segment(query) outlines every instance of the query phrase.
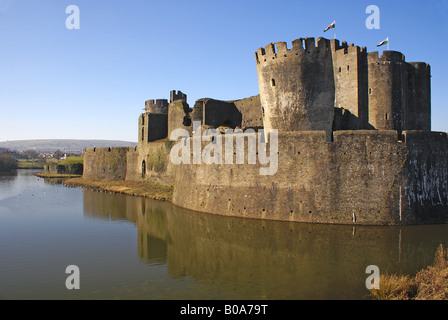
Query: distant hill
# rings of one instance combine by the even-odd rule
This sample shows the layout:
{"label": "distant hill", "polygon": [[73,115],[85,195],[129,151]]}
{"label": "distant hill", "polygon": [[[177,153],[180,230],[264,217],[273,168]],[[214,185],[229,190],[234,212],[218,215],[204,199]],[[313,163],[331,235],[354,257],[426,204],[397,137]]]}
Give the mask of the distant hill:
{"label": "distant hill", "polygon": [[12,141],[0,142],[0,148],[6,148],[12,151],[20,151],[35,150],[41,152],[54,152],[58,150],[65,152],[79,152],[88,147],[120,147],[135,146],[138,144],[134,142],[107,140],[18,140],[16,141]]}

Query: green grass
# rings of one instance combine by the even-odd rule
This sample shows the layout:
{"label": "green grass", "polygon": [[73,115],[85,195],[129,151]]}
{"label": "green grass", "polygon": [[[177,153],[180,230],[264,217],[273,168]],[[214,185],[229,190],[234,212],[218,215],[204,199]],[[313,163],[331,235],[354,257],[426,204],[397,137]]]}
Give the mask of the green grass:
{"label": "green grass", "polygon": [[69,165],[78,163],[83,164],[83,157],[68,157],[67,159],[63,160],[57,164],[61,165]]}
{"label": "green grass", "polygon": [[43,169],[44,165],[46,164],[45,160],[26,160],[20,159],[17,164],[19,169]]}
{"label": "green grass", "polygon": [[63,181],[63,183],[70,186],[94,189],[100,191],[105,191],[137,196],[166,201],[172,201],[173,190],[173,186],[166,186],[155,183],[151,183],[139,181],[97,181],[89,179],[79,178],[74,178]]}

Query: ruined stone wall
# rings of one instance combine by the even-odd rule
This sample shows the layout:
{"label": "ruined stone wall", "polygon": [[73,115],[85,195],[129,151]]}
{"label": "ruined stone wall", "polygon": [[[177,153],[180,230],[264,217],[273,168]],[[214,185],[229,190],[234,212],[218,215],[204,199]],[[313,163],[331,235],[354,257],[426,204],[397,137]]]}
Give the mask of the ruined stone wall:
{"label": "ruined stone wall", "polygon": [[[205,98],[197,100],[190,116],[191,121],[199,121],[206,126],[216,128],[220,126],[234,128],[238,127],[243,129],[252,128],[262,128],[263,126],[262,111],[260,99],[260,95],[243,99],[228,101],[223,101]],[[175,120],[174,121],[179,122],[179,120]]]}
{"label": "ruined stone wall", "polygon": [[[414,133],[407,137],[407,143],[397,139],[397,131],[340,131],[334,133],[334,142],[326,142],[326,133],[322,131],[288,133],[279,135],[279,171],[274,176],[261,176],[259,170],[262,165],[211,165],[176,165],[176,179],[173,198],[173,203],[182,207],[198,211],[233,216],[278,220],[320,223],[363,224],[387,225],[438,222],[447,220],[447,213],[439,210],[436,216],[429,216],[433,209],[446,208],[448,196],[445,176],[447,170],[446,155],[443,159],[447,149],[445,137],[437,138],[430,134],[424,137]],[[422,149],[424,141],[431,138],[435,147],[440,147],[440,156],[431,158],[430,148]],[[429,186],[424,187],[427,182],[421,172],[426,172],[429,164],[433,168],[437,168],[428,176],[432,179]],[[423,202],[418,202],[419,197],[427,199]],[[435,202],[433,197],[440,197],[439,202]],[[422,196],[420,189],[427,190]],[[418,215],[414,209],[419,206]],[[405,201],[410,196],[410,202]]]}
{"label": "ruined stone wall", "polygon": [[242,114],[241,127],[244,130],[251,128],[256,129],[263,128],[263,119],[261,103],[260,99],[260,95],[255,96],[239,100],[232,101],[241,114]]}
{"label": "ruined stone wall", "polygon": [[168,133],[168,114],[156,114],[148,113],[150,114],[146,114],[147,122],[148,123],[147,142],[151,142],[159,140],[164,139],[167,137]]}
{"label": "ruined stone wall", "polygon": [[183,93],[179,90],[180,91],[172,90],[170,93],[170,103],[180,100],[186,103],[187,101],[187,95]]}
{"label": "ruined stone wall", "polygon": [[206,99],[201,99],[196,102],[195,107],[199,104],[203,104],[202,108],[203,114],[202,120],[203,125],[208,126],[213,128],[217,128],[221,126],[225,127],[234,128],[241,126],[242,119],[242,115],[233,102],[223,101],[213,99],[205,98]]}
{"label": "ruined stone wall", "polygon": [[264,128],[268,131],[272,129],[277,129],[283,132],[292,131],[299,131],[322,130],[326,132],[328,137],[332,132],[334,99],[334,77],[330,44],[329,40],[321,38],[317,39],[317,46],[314,38],[296,39],[292,43],[292,49],[287,49],[286,43],[278,42],[267,45],[265,49],[261,48],[256,52],[256,60],[261,102],[264,121]]}
{"label": "ruined stone wall", "polygon": [[127,169],[127,154],[130,148],[126,147],[114,147],[112,148],[88,148],[84,150],[84,165],[83,178],[97,180],[125,180]]}
{"label": "ruined stone wall", "polygon": [[149,100],[145,102],[145,109],[146,113],[163,114],[167,114],[168,110],[168,100],[164,99],[160,99],[156,100]]}
{"label": "ruined stone wall", "polygon": [[139,146],[143,146],[147,143],[167,138],[168,132],[168,114],[143,113],[139,118],[139,136],[138,140]]}
{"label": "ruined stone wall", "polygon": [[177,100],[177,101],[170,103],[169,107],[168,118],[168,140],[170,137],[172,132],[177,129],[184,129],[188,131],[191,136],[193,127],[190,112],[192,111],[187,103],[181,100]]}

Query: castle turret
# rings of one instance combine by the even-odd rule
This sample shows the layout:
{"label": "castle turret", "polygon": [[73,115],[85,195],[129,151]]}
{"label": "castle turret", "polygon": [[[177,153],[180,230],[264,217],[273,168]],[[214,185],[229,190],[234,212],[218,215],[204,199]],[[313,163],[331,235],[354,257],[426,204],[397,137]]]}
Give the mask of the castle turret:
{"label": "castle turret", "polygon": [[168,100],[164,99],[160,99],[156,100],[149,100],[145,102],[145,113],[139,117],[139,146],[142,146],[150,142],[166,138],[168,133]]}
{"label": "castle turret", "polygon": [[369,124],[376,129],[391,130],[396,130],[399,132],[406,129],[406,120],[407,86],[406,75],[405,58],[402,53],[394,51],[384,51],[380,58],[377,52],[368,53],[368,78],[369,82],[368,86],[369,108]]}
{"label": "castle turret", "polygon": [[265,49],[261,48],[255,53],[256,59],[264,126],[265,130],[277,129],[281,132],[292,131],[325,130],[329,135],[332,131],[334,112],[334,79],[330,41],[326,39],[320,38],[316,42],[314,38],[300,38],[292,42],[292,49],[288,49],[286,43],[278,42],[267,45]]}

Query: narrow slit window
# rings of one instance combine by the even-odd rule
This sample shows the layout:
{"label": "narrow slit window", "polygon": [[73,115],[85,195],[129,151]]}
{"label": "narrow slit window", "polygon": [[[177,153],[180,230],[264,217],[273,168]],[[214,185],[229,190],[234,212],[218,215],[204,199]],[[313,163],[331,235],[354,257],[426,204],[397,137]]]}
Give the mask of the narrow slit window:
{"label": "narrow slit window", "polygon": [[389,115],[387,112],[385,115],[385,119],[388,120],[389,120]]}
{"label": "narrow slit window", "polygon": [[143,179],[146,175],[146,162],[147,161],[143,160],[142,165],[142,177]]}
{"label": "narrow slit window", "polygon": [[275,79],[272,79],[271,82],[271,86],[273,87],[277,86],[276,85]]}

